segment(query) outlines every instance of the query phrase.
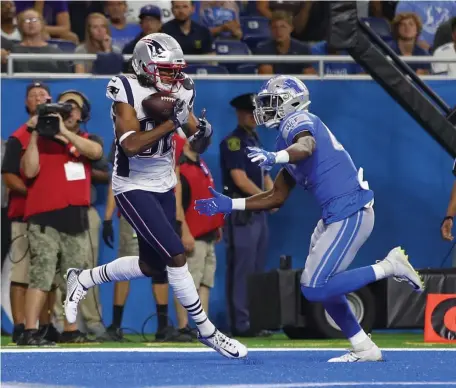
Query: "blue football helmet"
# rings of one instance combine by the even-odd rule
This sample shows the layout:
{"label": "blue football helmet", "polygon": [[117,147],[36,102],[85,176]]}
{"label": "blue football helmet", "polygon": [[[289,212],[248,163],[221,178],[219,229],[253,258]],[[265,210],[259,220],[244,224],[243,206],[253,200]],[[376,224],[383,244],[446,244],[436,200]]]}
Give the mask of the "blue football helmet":
{"label": "blue football helmet", "polygon": [[297,78],[290,76],[280,75],[272,78],[264,84],[254,100],[254,114],[255,120],[258,125],[264,125],[268,128],[273,128],[278,126],[281,120],[289,114],[298,111],[307,109],[310,103],[308,90],[304,83]]}

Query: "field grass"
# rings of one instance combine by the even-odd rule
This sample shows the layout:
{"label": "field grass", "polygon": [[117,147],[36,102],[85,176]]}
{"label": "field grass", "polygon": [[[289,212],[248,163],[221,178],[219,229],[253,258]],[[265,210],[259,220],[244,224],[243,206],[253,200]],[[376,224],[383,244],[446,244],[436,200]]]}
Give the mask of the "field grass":
{"label": "field grass", "polygon": [[[311,339],[305,340],[291,340],[284,334],[276,334],[267,338],[243,338],[239,340],[250,348],[319,348],[323,349],[328,348],[347,348],[349,345],[348,341],[342,339],[320,340]],[[159,347],[164,348],[168,347],[177,348],[202,347],[198,342],[186,343],[166,343],[153,341],[153,335],[151,334],[145,336],[149,341],[145,342],[144,337],[137,335],[126,335],[127,342],[101,342],[86,344],[58,344],[57,347],[68,348],[73,348],[77,347],[84,348],[155,348]],[[423,343],[423,333],[374,333],[372,339],[382,348],[411,348],[454,347],[454,345],[446,344],[439,344]],[[1,337],[1,347],[18,347],[11,342],[11,337]]]}

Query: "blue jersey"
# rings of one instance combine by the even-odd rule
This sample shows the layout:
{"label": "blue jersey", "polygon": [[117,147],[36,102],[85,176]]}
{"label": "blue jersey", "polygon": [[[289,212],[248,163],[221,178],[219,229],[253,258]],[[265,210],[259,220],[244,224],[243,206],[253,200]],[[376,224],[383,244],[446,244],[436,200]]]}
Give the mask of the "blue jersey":
{"label": "blue jersey", "polygon": [[362,177],[358,178],[358,172],[350,156],[324,123],[316,116],[306,111],[292,113],[283,119],[279,127],[279,134],[276,144],[277,151],[283,150],[291,146],[296,135],[307,130],[314,138],[317,146],[312,155],[308,158],[295,164],[286,164],[285,167],[296,182],[314,195],[322,210],[322,218],[327,224],[347,218],[373,201],[374,193],[367,188],[367,182],[362,183]]}

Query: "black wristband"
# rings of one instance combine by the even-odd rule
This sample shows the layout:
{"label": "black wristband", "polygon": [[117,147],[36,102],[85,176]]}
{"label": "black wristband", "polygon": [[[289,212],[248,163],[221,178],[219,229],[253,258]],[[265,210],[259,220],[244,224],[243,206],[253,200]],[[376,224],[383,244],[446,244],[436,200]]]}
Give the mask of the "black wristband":
{"label": "black wristband", "polygon": [[451,216],[446,216],[442,221],[441,226],[443,225],[446,220],[450,220],[453,221],[453,217]]}

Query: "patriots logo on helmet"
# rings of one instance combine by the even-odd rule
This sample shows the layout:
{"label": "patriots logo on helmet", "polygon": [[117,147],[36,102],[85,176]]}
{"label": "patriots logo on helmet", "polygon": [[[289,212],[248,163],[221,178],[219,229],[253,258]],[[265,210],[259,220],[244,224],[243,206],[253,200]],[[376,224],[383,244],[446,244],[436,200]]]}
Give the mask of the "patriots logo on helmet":
{"label": "patriots logo on helmet", "polygon": [[144,41],[148,47],[151,53],[151,56],[154,57],[158,56],[158,57],[165,52],[165,50],[161,44],[154,40],[144,40]]}

